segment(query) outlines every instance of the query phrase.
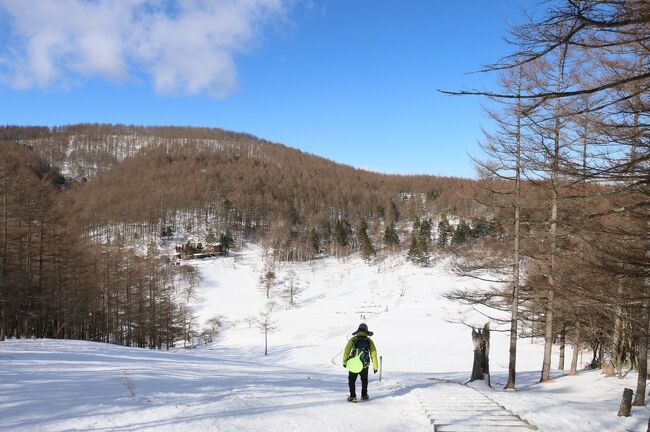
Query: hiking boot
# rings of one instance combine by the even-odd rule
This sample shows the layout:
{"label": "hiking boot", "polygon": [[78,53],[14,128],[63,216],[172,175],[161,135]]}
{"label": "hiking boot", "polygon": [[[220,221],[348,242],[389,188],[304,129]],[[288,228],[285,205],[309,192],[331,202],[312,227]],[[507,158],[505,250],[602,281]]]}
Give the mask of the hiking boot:
{"label": "hiking boot", "polygon": [[357,400],[356,396],[349,396],[347,399],[347,401],[352,402],[356,402]]}
{"label": "hiking boot", "polygon": [[368,400],[369,398],[370,397],[366,394],[364,395],[362,395],[361,398],[363,400]]}

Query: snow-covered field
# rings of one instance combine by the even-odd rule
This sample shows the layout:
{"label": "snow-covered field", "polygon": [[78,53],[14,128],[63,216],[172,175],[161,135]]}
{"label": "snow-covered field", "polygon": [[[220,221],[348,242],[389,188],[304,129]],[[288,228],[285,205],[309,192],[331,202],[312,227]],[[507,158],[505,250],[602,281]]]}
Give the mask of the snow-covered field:
{"label": "snow-covered field", "polygon": [[[260,250],[252,246],[241,260],[227,258],[198,262],[201,279],[191,304],[201,324],[216,315],[224,315],[226,328],[212,345],[164,352],[77,341],[41,340],[11,340],[0,343],[0,430],[35,431],[91,430],[96,431],[190,430],[201,431],[428,431],[432,428],[418,400],[441,380],[464,382],[468,379],[472,360],[470,329],[459,320],[482,326],[486,319],[441,297],[447,290],[477,282],[450,275],[442,262],[423,270],[395,256],[369,266],[358,258],[340,260],[329,258],[303,264],[278,264],[274,269],[277,275],[271,298],[277,330],[269,335],[269,354],[264,356],[264,337],[250,319],[269,306],[259,280],[266,267]],[[634,388],[637,376],[632,372],[622,380],[604,377],[597,371],[583,371],[575,378],[555,371],[553,383],[538,385],[542,346],[529,340],[519,341],[518,392],[502,392],[507,370],[507,333],[492,332],[491,363],[493,389],[479,390],[544,431],[645,431],[650,413],[649,409],[635,407],[630,418],[615,417],[623,388]],[[362,320],[368,324],[383,361],[383,378],[370,374],[370,402],[351,404],[347,402],[347,374],[341,363],[341,352],[348,338]],[[283,293],[293,272],[295,285],[301,290],[293,307]]]}

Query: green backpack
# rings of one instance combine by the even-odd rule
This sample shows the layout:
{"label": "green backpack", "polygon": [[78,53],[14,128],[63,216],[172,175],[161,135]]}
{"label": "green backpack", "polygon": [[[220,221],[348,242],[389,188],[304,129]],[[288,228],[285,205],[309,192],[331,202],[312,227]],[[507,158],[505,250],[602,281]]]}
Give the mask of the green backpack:
{"label": "green backpack", "polygon": [[353,348],[346,363],[346,368],[353,373],[358,373],[362,371],[364,367],[368,366],[370,362],[370,340],[364,336],[356,337]]}
{"label": "green backpack", "polygon": [[361,352],[359,352],[356,356],[349,358],[346,363],[346,367],[350,372],[355,373],[360,373],[362,370],[364,365],[361,359]]}

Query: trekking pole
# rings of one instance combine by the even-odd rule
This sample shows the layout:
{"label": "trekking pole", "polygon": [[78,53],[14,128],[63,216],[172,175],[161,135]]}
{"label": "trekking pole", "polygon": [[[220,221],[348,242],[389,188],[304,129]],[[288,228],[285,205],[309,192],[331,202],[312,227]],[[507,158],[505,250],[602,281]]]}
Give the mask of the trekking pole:
{"label": "trekking pole", "polygon": [[380,356],[380,363],[379,374],[380,372],[379,381],[383,380],[382,379],[382,375],[383,369],[382,364],[383,366],[383,356]]}

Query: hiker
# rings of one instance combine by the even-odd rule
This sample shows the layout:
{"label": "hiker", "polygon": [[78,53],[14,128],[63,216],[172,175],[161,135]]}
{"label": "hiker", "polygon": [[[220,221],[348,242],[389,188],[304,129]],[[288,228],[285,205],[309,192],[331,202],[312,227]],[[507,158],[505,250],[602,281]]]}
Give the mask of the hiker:
{"label": "hiker", "polygon": [[373,334],[365,323],[361,323],[356,331],[352,333],[353,337],[348,342],[343,353],[343,366],[349,370],[348,381],[350,394],[347,400],[351,402],[356,402],[356,379],[360,374],[362,385],[361,399],[365,400],[369,399],[368,392],[368,372],[370,363],[372,360],[373,372],[377,373],[378,369],[378,365],[376,348],[374,343],[370,338]]}

